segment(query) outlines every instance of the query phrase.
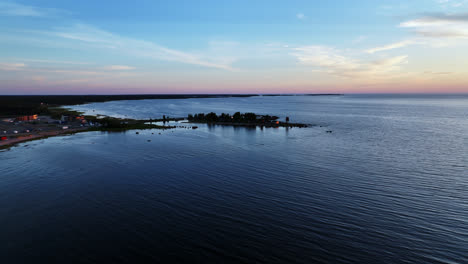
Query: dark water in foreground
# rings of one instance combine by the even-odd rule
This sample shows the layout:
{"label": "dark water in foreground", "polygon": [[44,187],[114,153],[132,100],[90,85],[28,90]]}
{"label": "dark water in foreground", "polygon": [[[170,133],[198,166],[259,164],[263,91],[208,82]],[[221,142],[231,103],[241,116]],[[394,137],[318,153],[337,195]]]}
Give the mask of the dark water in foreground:
{"label": "dark water in foreground", "polygon": [[468,96],[355,96],[338,97],[270,97],[111,102],[77,107],[103,113],[141,118],[159,117],[163,114],[177,116],[198,112],[222,112],[249,111],[291,117],[292,121],[323,125],[306,129],[256,129],[202,126],[197,130],[152,131],[117,133],[92,132],[25,143],[0,154],[0,263],[64,263],[68,262],[103,263],[134,263],[141,258],[154,263],[162,260],[175,262],[260,263],[468,263]]}

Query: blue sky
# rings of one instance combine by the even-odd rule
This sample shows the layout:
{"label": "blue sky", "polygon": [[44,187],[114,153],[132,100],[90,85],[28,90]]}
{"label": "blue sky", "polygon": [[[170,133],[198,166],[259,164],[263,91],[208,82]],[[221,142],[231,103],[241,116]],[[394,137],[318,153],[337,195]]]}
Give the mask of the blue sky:
{"label": "blue sky", "polygon": [[54,0],[20,1],[0,1],[0,94],[154,93],[250,93],[391,92],[467,92],[468,47],[468,0],[360,1],[268,1],[264,0],[212,1],[142,1],[58,1]]}

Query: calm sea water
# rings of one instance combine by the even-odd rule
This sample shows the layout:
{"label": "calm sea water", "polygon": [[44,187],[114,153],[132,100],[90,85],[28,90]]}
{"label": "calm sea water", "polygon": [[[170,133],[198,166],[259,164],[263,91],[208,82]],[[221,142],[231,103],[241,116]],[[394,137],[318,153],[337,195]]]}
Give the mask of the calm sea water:
{"label": "calm sea water", "polygon": [[181,129],[118,133],[93,132],[29,142],[0,153],[0,263],[64,263],[72,261],[86,263],[135,263],[137,259],[153,263],[160,261],[206,263],[468,263],[468,96],[364,95],[348,95],[333,97],[309,97],[305,96],[125,101],[92,104],[74,107],[95,114],[140,118],[157,118],[164,114],[176,117],[199,112],[227,112],[246,111],[290,117],[292,121],[318,125],[303,129],[261,129],[208,126],[203,125],[197,130]]}

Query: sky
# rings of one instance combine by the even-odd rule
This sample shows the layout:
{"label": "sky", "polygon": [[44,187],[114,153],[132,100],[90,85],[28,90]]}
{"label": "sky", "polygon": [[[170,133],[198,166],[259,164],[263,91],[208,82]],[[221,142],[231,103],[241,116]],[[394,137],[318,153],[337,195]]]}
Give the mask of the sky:
{"label": "sky", "polygon": [[260,93],[468,93],[468,0],[330,0],[326,1],[300,0],[238,0],[234,1],[214,0],[172,0],[168,1],[146,0],[121,1],[69,0],[0,0],[0,94],[107,94]]}

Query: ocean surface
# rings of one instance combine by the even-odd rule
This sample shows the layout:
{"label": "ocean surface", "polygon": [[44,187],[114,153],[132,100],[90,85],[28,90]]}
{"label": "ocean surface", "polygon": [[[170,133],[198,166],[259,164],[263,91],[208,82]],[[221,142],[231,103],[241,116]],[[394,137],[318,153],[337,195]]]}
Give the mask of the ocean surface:
{"label": "ocean surface", "polygon": [[74,106],[77,110],[120,117],[143,118],[177,117],[200,112],[251,112],[291,117],[291,121],[316,125],[308,128],[249,128],[200,125],[198,130],[187,129],[132,131],[121,133],[89,132],[24,143],[0,153],[0,263],[156,263],[160,262],[219,263],[468,263],[468,95],[346,95],[342,96],[293,96],[164,100],[120,101]]}

